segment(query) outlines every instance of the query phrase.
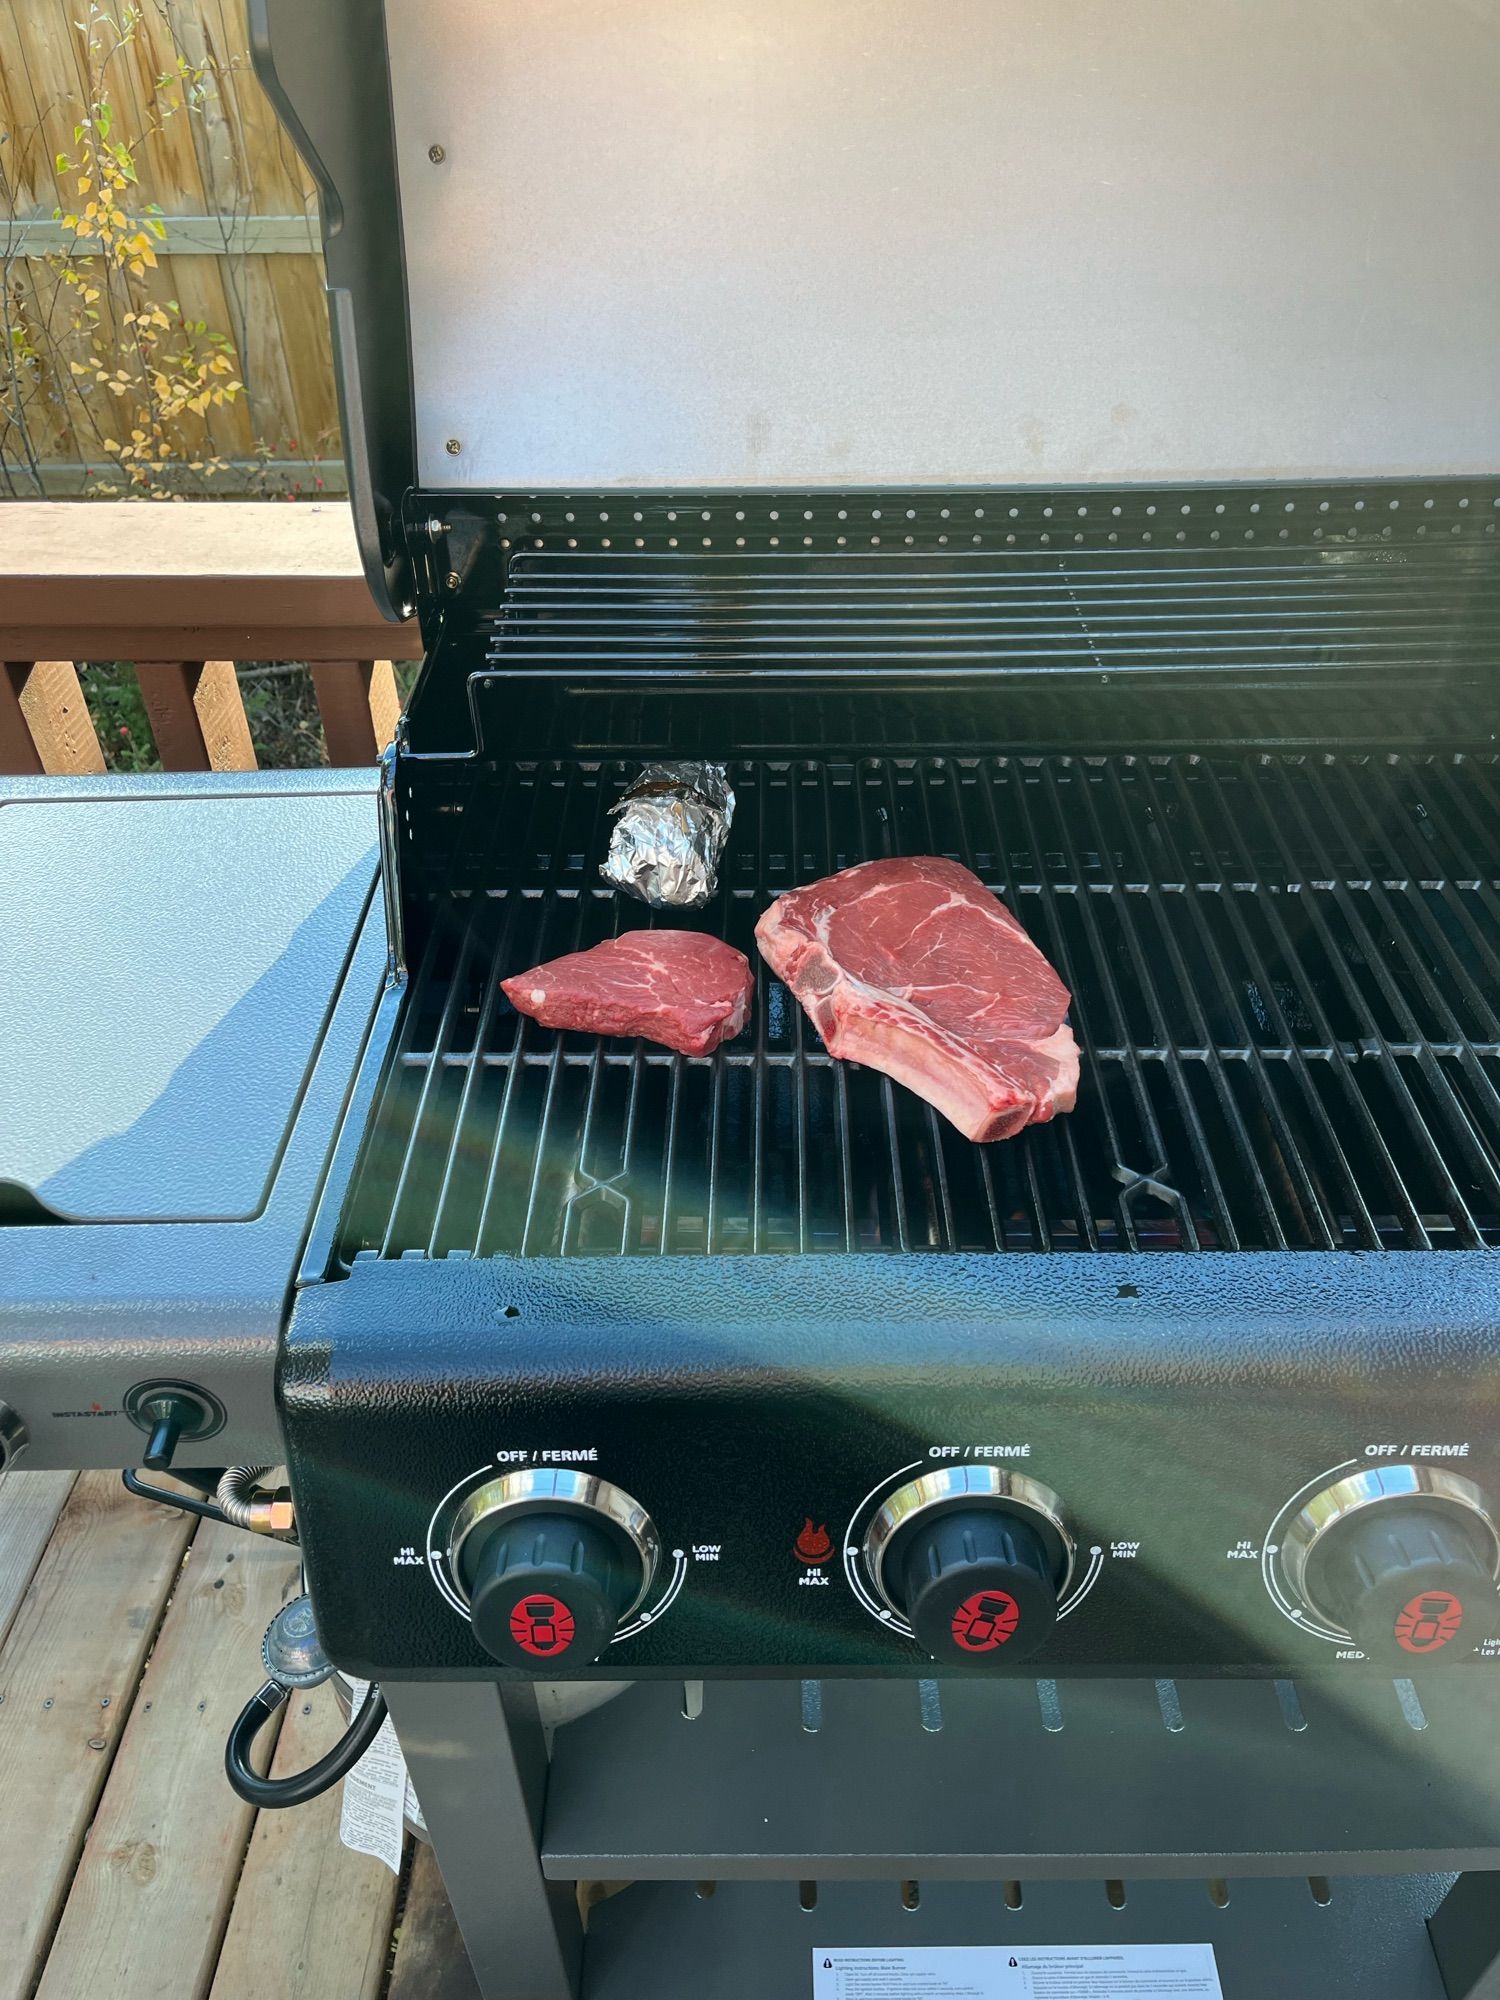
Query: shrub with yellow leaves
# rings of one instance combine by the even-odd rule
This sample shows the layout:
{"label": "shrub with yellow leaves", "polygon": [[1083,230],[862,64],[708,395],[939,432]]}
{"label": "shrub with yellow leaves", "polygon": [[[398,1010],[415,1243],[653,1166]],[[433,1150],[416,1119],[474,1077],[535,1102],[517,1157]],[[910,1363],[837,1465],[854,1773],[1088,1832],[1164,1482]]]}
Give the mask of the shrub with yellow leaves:
{"label": "shrub with yellow leaves", "polygon": [[55,157],[59,189],[74,206],[54,212],[74,244],[47,257],[66,313],[28,318],[18,301],[6,300],[11,392],[0,412],[0,430],[24,434],[27,391],[76,404],[77,427],[116,465],[125,484],[100,483],[94,490],[175,499],[226,469],[213,444],[208,412],[237,398],[243,389],[231,340],[184,314],[176,301],[153,298],[148,274],[158,267],[154,245],[166,234],[157,205],[139,202],[138,152],[168,120],[202,104],[207,72],[180,57],[175,69],[157,78],[148,129],[131,140],[116,135],[109,69],[136,39],[142,12],[137,5],[114,11],[94,0],[84,22],[84,112],[73,127],[73,151]]}

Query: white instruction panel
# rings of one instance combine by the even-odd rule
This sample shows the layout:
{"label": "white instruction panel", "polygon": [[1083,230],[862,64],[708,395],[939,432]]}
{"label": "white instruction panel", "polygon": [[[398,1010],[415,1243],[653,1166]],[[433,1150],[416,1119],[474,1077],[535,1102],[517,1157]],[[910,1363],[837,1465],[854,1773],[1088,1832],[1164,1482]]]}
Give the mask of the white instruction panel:
{"label": "white instruction panel", "polygon": [[1158,1945],[933,1947],[902,1950],[815,1950],[813,1954],[813,2000],[1223,2000],[1212,1947],[1207,1943]]}
{"label": "white instruction panel", "polygon": [[[386,1718],[363,1756],[344,1778],[340,1826],[340,1842],[352,1851],[377,1857],[399,1876],[405,1830],[405,1803],[410,1788],[403,1756],[390,1717]],[[368,1682],[350,1679],[354,1714],[358,1713],[368,1691]]]}

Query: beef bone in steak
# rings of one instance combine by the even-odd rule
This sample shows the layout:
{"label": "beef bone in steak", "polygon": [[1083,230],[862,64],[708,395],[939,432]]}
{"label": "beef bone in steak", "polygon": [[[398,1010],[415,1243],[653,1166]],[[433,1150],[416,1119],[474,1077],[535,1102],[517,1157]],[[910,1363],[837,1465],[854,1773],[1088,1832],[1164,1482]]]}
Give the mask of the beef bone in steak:
{"label": "beef bone in steak", "polygon": [[831,1054],[874,1067],[910,1087],[976,1142],[1003,1139],[1074,1106],[1079,1072],[1078,1049],[1065,1019],[1071,995],[1018,921],[969,869],[943,857],[889,858],[858,865],[778,897],[755,926],[760,951],[805,1009]]}
{"label": "beef bone in steak", "polygon": [[620,935],[584,951],[567,954],[500,982],[503,991],[518,1011],[549,1027],[647,1039],[686,1054],[701,1056],[739,1033],[746,1022],[754,983],[750,963],[741,952],[716,937],[687,931],[639,930]]}

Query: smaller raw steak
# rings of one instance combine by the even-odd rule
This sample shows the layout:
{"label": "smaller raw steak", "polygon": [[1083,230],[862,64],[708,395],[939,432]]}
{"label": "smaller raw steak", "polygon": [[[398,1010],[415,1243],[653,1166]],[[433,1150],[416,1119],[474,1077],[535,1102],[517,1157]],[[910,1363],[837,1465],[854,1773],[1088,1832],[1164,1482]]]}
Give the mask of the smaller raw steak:
{"label": "smaller raw steak", "polygon": [[744,954],[716,937],[687,931],[638,930],[610,939],[586,951],[567,954],[501,982],[503,992],[517,1010],[546,1026],[613,1036],[640,1037],[689,1055],[703,1055],[740,1033],[747,1019],[754,981],[750,965]]}
{"label": "smaller raw steak", "polygon": [[973,1141],[997,1141],[1073,1108],[1079,1076],[1079,1052],[1065,1019],[1071,995],[1016,918],[970,870],[944,857],[898,857],[858,865],[778,897],[755,926],[758,948],[803,1006],[831,1054],[879,1069],[923,1097]]}

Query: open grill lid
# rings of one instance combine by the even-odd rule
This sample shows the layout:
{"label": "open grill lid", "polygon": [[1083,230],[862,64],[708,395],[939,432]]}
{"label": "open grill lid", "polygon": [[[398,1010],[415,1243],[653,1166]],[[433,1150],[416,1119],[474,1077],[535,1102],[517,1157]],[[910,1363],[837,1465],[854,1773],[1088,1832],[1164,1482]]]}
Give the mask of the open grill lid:
{"label": "open grill lid", "polygon": [[332,313],[355,505],[374,580],[397,601],[416,594],[401,557],[403,495],[876,489],[1473,475],[1500,466],[1500,242],[1482,221],[1500,201],[1500,9],[1459,0],[1257,0],[954,1],[925,11],[887,0],[834,8],[793,0],[576,0],[388,0],[382,13],[367,0],[252,0],[258,66],[322,185]]}

